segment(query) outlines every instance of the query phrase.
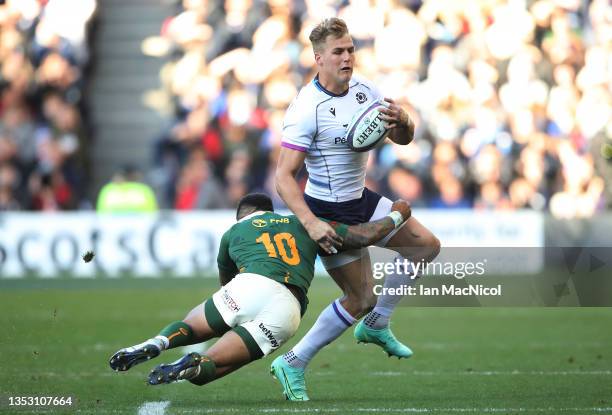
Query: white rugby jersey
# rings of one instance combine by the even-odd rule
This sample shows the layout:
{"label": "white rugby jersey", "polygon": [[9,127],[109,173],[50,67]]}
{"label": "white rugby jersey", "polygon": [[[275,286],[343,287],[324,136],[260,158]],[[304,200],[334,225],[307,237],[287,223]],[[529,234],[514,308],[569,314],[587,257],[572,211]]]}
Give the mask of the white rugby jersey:
{"label": "white rugby jersey", "polygon": [[338,95],[327,90],[319,83],[317,74],[314,80],[302,88],[287,110],[284,120],[282,146],[307,153],[305,162],[309,177],[305,191],[309,196],[317,199],[334,202],[341,202],[361,198],[365,183],[365,172],[369,152],[358,153],[349,149],[345,136],[346,129],[354,114],[363,107],[371,104],[376,100],[382,100],[382,96],[372,83],[360,77],[353,76],[345,93]]}

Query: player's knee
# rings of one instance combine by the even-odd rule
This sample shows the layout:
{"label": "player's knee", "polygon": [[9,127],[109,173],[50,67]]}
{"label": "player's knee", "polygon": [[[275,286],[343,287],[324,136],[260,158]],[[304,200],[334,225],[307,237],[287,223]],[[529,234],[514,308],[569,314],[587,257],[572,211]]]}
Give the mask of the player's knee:
{"label": "player's knee", "polygon": [[439,239],[434,235],[432,234],[428,241],[427,240],[428,253],[427,258],[425,258],[427,262],[430,262],[438,256],[440,252],[441,248],[441,243]]}

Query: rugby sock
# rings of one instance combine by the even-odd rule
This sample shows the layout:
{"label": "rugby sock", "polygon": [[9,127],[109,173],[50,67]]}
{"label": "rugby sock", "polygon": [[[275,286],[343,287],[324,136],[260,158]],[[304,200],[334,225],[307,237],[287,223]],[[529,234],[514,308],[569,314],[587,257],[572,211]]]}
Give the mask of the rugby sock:
{"label": "rugby sock", "polygon": [[307,364],[307,363],[299,359],[291,349],[290,351],[289,351],[283,355],[283,358],[290,366],[298,368],[305,368]]}
{"label": "rugby sock", "polygon": [[[403,295],[391,295],[386,293],[389,291],[384,291],[384,294],[379,295],[375,306],[372,311],[365,316],[364,323],[367,327],[378,330],[388,326],[390,317],[394,309],[403,297]],[[416,278],[412,278],[412,274],[414,274],[414,270],[411,266],[408,273],[404,272],[395,272],[386,276],[383,287],[386,289],[397,289],[415,283]],[[393,260],[404,262],[404,257],[399,255]],[[398,271],[405,271],[402,267]]]}
{"label": "rugby sock", "polygon": [[163,342],[163,349],[171,349],[176,347],[189,345],[194,343],[195,341],[192,328],[187,324],[182,321],[176,321],[163,328],[158,335],[154,339]]}
{"label": "rugby sock", "polygon": [[186,379],[190,382],[196,385],[200,386],[210,382],[216,379],[216,365],[213,360],[203,355],[200,365],[192,368],[187,369],[180,375],[182,379]]}
{"label": "rugby sock", "polygon": [[323,310],[315,323],[303,338],[288,352],[283,357],[287,363],[293,367],[300,368],[306,367],[310,361],[319,350],[337,338],[356,321],[341,305],[339,299],[337,299]]}

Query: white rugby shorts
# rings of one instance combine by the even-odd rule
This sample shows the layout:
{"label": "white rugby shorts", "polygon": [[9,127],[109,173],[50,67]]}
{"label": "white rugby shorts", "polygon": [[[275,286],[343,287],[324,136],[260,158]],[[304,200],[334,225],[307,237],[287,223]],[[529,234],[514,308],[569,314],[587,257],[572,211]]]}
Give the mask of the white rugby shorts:
{"label": "white rugby shorts", "polygon": [[[227,326],[231,328],[241,327],[247,331],[260,349],[264,356],[269,354],[278,348],[294,335],[298,328],[301,317],[299,301],[286,286],[276,281],[258,274],[242,273],[236,276],[212,296],[212,300],[216,309]],[[250,339],[241,336],[249,348]],[[240,330],[234,330],[240,335]]]}

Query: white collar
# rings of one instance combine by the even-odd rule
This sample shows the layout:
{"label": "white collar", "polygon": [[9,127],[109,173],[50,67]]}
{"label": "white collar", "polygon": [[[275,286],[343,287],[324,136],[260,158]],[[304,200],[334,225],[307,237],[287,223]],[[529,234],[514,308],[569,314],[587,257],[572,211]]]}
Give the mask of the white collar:
{"label": "white collar", "polygon": [[238,220],[238,223],[249,219],[255,216],[263,215],[263,214],[268,213],[270,212],[262,211],[256,211]]}

